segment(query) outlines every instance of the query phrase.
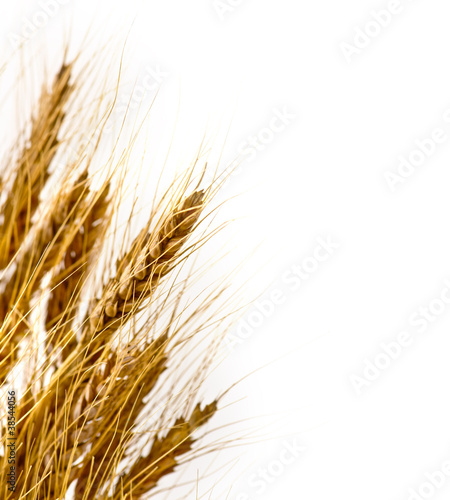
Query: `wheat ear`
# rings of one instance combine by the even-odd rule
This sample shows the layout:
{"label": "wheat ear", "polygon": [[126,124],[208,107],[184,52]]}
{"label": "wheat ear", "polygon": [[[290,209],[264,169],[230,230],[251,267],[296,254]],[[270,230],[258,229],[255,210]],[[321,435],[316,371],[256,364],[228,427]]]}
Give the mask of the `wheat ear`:
{"label": "wheat ear", "polygon": [[40,97],[38,110],[32,122],[32,129],[26,145],[19,156],[19,160],[15,168],[15,176],[14,183],[5,202],[3,213],[3,221],[0,227],[0,269],[6,267],[19,249],[29,231],[32,218],[39,204],[39,196],[50,174],[49,169],[60,143],[59,135],[66,113],[67,103],[73,91],[73,87],[70,83],[72,64],[63,63],[55,79],[50,92],[44,89]]}
{"label": "wheat ear", "polygon": [[178,458],[191,450],[194,443],[193,433],[200,427],[204,425],[213,417],[217,410],[217,401],[213,401],[202,409],[200,402],[189,416],[177,419],[172,427],[167,433],[155,438],[148,455],[137,459],[126,474],[121,477],[113,496],[113,500],[139,500],[156,486],[163,477],[173,472],[178,463]]}

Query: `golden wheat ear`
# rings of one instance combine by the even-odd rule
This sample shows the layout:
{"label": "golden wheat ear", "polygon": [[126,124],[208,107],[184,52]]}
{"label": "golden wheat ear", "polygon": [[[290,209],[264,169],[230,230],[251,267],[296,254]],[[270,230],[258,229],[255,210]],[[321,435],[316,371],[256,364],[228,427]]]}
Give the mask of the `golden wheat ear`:
{"label": "golden wheat ear", "polygon": [[66,114],[67,105],[74,88],[71,84],[72,64],[63,63],[49,91],[44,87],[40,97],[37,111],[32,118],[31,127],[31,132],[13,170],[7,168],[8,176],[14,176],[13,185],[9,191],[3,209],[3,220],[0,226],[0,269],[7,267],[25,239],[30,229],[32,218],[39,204],[39,198],[42,190],[50,175],[50,166],[60,144],[60,133]]}
{"label": "golden wheat ear", "polygon": [[178,254],[189,237],[202,211],[204,191],[196,191],[182,200],[163,222],[162,227],[154,234],[147,234],[145,238],[138,241],[138,246],[133,245],[133,254],[125,256],[124,261],[129,262],[127,268],[120,273],[120,281],[114,279],[106,286],[102,297],[95,306],[90,317],[90,324],[85,334],[90,343],[95,337],[97,342],[103,343],[103,336],[108,336],[130,317],[139,310],[144,300],[150,297],[162,278],[169,273],[175,263]]}
{"label": "golden wheat ear", "polygon": [[139,457],[132,465],[129,471],[120,478],[112,498],[116,500],[127,498],[139,500],[156,487],[163,477],[173,472],[178,464],[179,457],[190,452],[195,441],[193,434],[198,428],[204,425],[213,417],[217,410],[217,402],[215,401],[203,408],[198,404],[190,415],[177,419],[172,428],[167,432],[155,438],[148,455]]}

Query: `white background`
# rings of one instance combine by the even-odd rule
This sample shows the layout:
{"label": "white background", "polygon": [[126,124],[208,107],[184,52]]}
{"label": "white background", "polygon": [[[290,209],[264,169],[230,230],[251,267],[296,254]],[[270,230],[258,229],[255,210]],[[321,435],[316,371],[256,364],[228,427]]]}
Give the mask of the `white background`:
{"label": "white background", "polygon": [[[449,498],[450,477],[440,477],[441,488],[427,487],[427,473],[437,472],[450,457],[450,340],[450,306],[439,299],[450,277],[450,111],[450,53],[449,2],[353,0],[311,2],[255,0],[130,1],[70,1],[61,6],[24,45],[30,53],[45,46],[52,57],[62,50],[61,33],[72,29],[72,46],[76,46],[91,23],[104,39],[113,38],[118,48],[128,33],[132,52],[126,77],[139,83],[148,67],[159,67],[167,75],[161,83],[154,113],[168,135],[177,122],[176,149],[187,157],[198,147],[204,133],[215,135],[218,126],[230,129],[222,157],[225,165],[240,155],[249,136],[271,137],[251,161],[244,157],[241,170],[223,190],[224,200],[240,194],[227,205],[224,217],[237,218],[234,239],[218,243],[236,249],[237,261],[254,253],[250,266],[259,270],[248,287],[248,297],[280,289],[285,303],[267,309],[271,313],[231,353],[208,383],[211,394],[252,373],[230,394],[228,402],[241,400],[221,420],[249,419],[233,430],[248,435],[257,428],[257,443],[223,453],[228,459],[238,459],[210,497],[219,498],[230,487],[229,499],[386,500],[417,498]],[[9,35],[22,33],[25,19],[32,21],[45,2],[3,2],[1,22],[4,61],[14,56]],[[359,392],[351,376],[363,377],[366,361],[381,360],[382,343],[394,342],[405,331],[411,343]],[[313,257],[320,237],[340,245],[294,292],[284,280],[294,267]],[[279,468],[280,453],[295,439],[306,448],[294,462]],[[422,163],[406,171],[391,190],[385,172],[398,173],[400,155]],[[265,130],[276,111],[293,115],[289,124],[272,136]],[[436,133],[442,140],[423,161],[414,152],[420,142]],[[434,310],[423,333],[410,320],[421,306]],[[257,489],[251,481],[265,468],[270,476]],[[382,16],[384,26],[369,21],[386,8],[396,13]],[[261,415],[272,425],[261,429]],[[150,92],[143,102],[148,106],[155,94]],[[251,307],[242,320],[257,310]],[[411,488],[422,495],[413,497]]]}

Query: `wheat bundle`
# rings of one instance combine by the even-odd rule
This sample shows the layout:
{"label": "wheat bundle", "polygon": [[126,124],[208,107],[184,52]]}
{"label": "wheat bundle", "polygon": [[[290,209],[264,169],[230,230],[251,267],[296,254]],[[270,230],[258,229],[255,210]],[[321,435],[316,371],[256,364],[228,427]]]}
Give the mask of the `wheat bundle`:
{"label": "wheat bundle", "polygon": [[[112,222],[118,211],[121,178],[108,171],[100,186],[94,186],[90,168],[94,160],[95,150],[88,152],[83,161],[75,160],[59,180],[51,176],[52,161],[64,141],[61,131],[69,111],[76,101],[73,63],[65,61],[60,67],[50,88],[44,87],[31,122],[30,133],[16,163],[3,169],[1,185],[5,193],[0,231],[0,267],[2,271],[0,294],[0,381],[10,404],[10,421],[5,417],[1,420],[0,497],[36,500],[73,498],[77,500],[100,499],[141,499],[150,497],[164,478],[171,475],[178,465],[192,456],[199,437],[198,432],[217,413],[220,396],[211,401],[201,401],[199,391],[207,363],[200,360],[195,379],[178,380],[176,391],[169,375],[175,377],[182,360],[195,350],[195,340],[208,322],[202,319],[210,303],[205,301],[186,314],[184,300],[191,275],[183,276],[179,271],[211,234],[201,235],[198,228],[207,215],[205,209],[214,192],[213,185],[200,186],[201,180],[193,184],[193,169],[189,168],[156,203],[146,223],[118,257],[115,268],[112,264],[113,255],[105,244],[107,234],[115,234],[117,228]],[[108,276],[96,290],[92,277],[111,268]],[[53,182],[49,201],[42,199],[43,189],[48,182]],[[22,390],[15,388],[17,371],[22,373]],[[162,410],[150,426],[156,407]],[[105,254],[106,265],[99,262]]]}

